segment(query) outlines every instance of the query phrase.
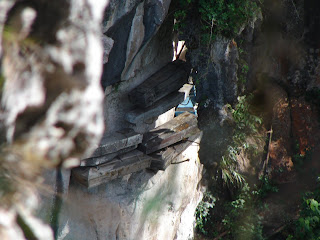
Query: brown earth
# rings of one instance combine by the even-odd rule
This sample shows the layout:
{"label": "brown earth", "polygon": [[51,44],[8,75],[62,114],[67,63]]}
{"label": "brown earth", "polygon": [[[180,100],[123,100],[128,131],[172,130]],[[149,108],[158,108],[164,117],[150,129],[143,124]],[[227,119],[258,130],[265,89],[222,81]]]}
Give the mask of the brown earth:
{"label": "brown earth", "polygon": [[[320,130],[318,118],[318,114],[315,109],[316,107],[305,101],[306,100],[302,97],[290,99],[290,104],[292,127],[292,143],[298,143],[299,147],[295,153],[301,156],[307,156],[307,151],[311,151],[313,156],[309,159],[305,158],[302,166],[299,166],[293,161],[292,169],[290,175],[291,178],[289,182],[284,182],[278,185],[279,189],[278,193],[270,193],[263,202],[266,207],[260,214],[263,219],[262,223],[264,227],[264,230],[269,239],[282,239],[279,235],[280,232],[293,221],[297,219],[299,215],[299,207],[301,203],[301,197],[304,192],[315,190],[317,178],[320,173]],[[284,179],[288,179],[288,174],[284,173]],[[278,177],[283,180],[280,173]],[[270,149],[273,155],[274,149]],[[278,166],[277,162],[273,169]],[[271,165],[276,162],[271,161]]]}

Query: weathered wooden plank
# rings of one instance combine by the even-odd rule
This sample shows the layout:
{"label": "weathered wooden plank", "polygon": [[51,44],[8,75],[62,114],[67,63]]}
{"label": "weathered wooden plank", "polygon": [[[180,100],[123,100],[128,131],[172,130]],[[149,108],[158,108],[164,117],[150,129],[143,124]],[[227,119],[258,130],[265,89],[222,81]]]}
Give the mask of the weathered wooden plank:
{"label": "weathered wooden plank", "polygon": [[150,169],[157,170],[165,170],[172,162],[175,159],[185,150],[197,139],[202,136],[202,132],[198,129],[197,129],[195,134],[186,139],[183,140],[163,150],[154,153],[150,155],[152,158]]}
{"label": "weathered wooden plank", "polygon": [[136,124],[140,122],[144,122],[154,117],[156,117],[160,115],[174,107],[180,104],[189,94],[193,86],[189,84],[185,84],[178,92],[174,92],[170,94],[166,97],[158,101],[152,106],[145,109],[138,108],[132,111],[128,112],[125,116],[126,120],[131,123]]}
{"label": "weathered wooden plank", "polygon": [[99,157],[108,154],[117,152],[125,148],[128,148],[139,144],[142,140],[143,135],[135,132],[131,129],[124,129],[114,133],[105,135],[102,139],[98,147],[94,152],[91,157],[91,158],[95,157]]}
{"label": "weathered wooden plank", "polygon": [[168,64],[150,77],[137,87],[129,93],[129,99],[133,104],[137,105],[142,108],[146,108],[156,104],[154,103],[171,93],[181,88],[187,82],[190,71],[190,67],[189,64],[179,60]]}
{"label": "weathered wooden plank", "polygon": [[153,139],[153,138],[157,138],[161,135],[169,134],[175,131],[175,130],[178,131],[184,128],[182,127],[187,124],[192,125],[197,123],[197,119],[195,115],[185,112],[164,124],[157,127],[158,128],[153,129],[148,132],[144,134],[142,144]]}
{"label": "weathered wooden plank", "polygon": [[119,177],[150,167],[151,157],[144,154],[137,150],[135,150],[115,158],[107,163],[94,167],[79,167],[72,170],[73,176],[82,184],[90,188],[104,183]]}
{"label": "weathered wooden plank", "polygon": [[141,150],[147,154],[149,154],[169,146],[193,135],[198,131],[197,124],[197,120],[195,115],[186,112],[166,123],[150,131],[144,135],[142,143],[137,147]]}
{"label": "weathered wooden plank", "polygon": [[132,151],[137,148],[138,145],[134,145],[127,148],[122,149],[117,152],[104,155],[97,157],[93,157],[81,160],[80,166],[96,166],[101,164],[106,163],[112,160],[116,157],[122,154]]}

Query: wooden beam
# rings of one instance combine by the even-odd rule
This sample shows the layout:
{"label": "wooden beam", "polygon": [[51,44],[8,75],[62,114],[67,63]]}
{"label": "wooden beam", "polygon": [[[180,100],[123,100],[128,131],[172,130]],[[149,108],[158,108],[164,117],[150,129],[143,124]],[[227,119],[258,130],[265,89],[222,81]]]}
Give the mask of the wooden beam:
{"label": "wooden beam", "polygon": [[138,145],[134,145],[124,149],[122,149],[117,152],[104,155],[97,157],[93,157],[81,160],[80,166],[96,166],[101,164],[106,163],[112,160],[116,157],[122,154],[132,151],[137,148]]}
{"label": "wooden beam", "polygon": [[191,67],[187,63],[177,59],[177,61],[169,63],[158,71],[129,93],[129,99],[133,104],[137,105],[142,108],[146,108],[156,104],[154,103],[171,93],[181,88],[187,82]]}
{"label": "wooden beam", "polygon": [[198,130],[197,125],[197,119],[195,115],[185,112],[177,117],[162,125],[144,134],[143,142],[137,147],[147,154],[149,154],[169,146],[191,136],[197,133]]}
{"label": "wooden beam", "polygon": [[150,169],[157,170],[164,170],[171,164],[173,160],[178,158],[181,154],[184,151],[197,139],[202,136],[202,132],[198,129],[197,128],[197,133],[193,135],[188,138],[181,141],[163,150],[154,153],[150,155],[152,158]]}
{"label": "wooden beam", "polygon": [[143,135],[135,132],[131,129],[123,129],[114,133],[105,135],[101,140],[101,141],[98,147],[94,152],[90,158],[98,157],[103,156],[107,154],[114,153],[126,148],[128,148],[139,144],[142,140]]}
{"label": "wooden beam", "polygon": [[97,186],[119,177],[144,169],[149,168],[151,161],[151,157],[144,154],[137,150],[135,150],[115,158],[107,163],[94,167],[79,167],[72,170],[72,175],[82,184],[89,188]]}

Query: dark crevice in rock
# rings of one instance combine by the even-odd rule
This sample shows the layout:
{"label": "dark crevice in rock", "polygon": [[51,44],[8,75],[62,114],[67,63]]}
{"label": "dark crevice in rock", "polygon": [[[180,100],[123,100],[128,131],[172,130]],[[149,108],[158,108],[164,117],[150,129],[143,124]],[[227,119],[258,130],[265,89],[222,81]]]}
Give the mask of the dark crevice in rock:
{"label": "dark crevice in rock", "polygon": [[20,227],[26,239],[31,240],[37,240],[37,238],[34,234],[32,230],[25,221],[22,216],[18,215],[17,218],[17,223]]}

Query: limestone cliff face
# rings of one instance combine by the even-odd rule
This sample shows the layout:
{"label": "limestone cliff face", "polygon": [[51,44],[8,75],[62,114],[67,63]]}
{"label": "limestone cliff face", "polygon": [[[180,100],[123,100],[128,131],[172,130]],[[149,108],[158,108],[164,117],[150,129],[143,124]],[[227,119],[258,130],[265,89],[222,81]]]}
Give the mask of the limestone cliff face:
{"label": "limestone cliff face", "polygon": [[84,240],[91,239],[126,240],[153,239],[157,240],[178,239],[183,240],[188,239],[192,239],[193,235],[194,221],[194,212],[202,196],[199,183],[202,176],[202,167],[197,157],[198,145],[196,141],[192,146],[182,153],[189,161],[183,163],[171,165],[164,171],[160,171],[156,173],[148,171],[144,171],[135,173],[88,190],[72,179],[69,188],[69,194],[63,205],[60,218],[60,225],[58,239],[63,239],[70,240],[75,239]]}
{"label": "limestone cliff face", "polygon": [[33,214],[34,210],[38,208],[39,202],[36,191],[41,184],[40,173],[44,168],[53,168],[59,165],[67,167],[77,164],[79,159],[92,149],[99,140],[103,131],[103,116],[102,109],[103,93],[100,87],[100,78],[102,71],[102,45],[99,32],[104,8],[108,1],[73,0],[69,1],[61,0],[51,2],[45,1],[25,1],[5,0],[0,2],[0,45],[1,67],[1,121],[0,125],[1,131],[1,145],[0,174],[1,178],[0,239],[53,239],[53,234],[49,227],[42,224]]}
{"label": "limestone cliff face", "polygon": [[[6,79],[1,93],[2,106],[0,115],[1,141],[7,148],[1,149],[0,170],[1,181],[8,181],[11,187],[5,188],[1,185],[1,204],[6,203],[6,207],[0,206],[0,239],[84,239],[121,239],[125,240],[150,239],[191,239],[193,235],[195,209],[202,197],[200,182],[203,168],[198,159],[199,139],[180,154],[181,158],[173,160],[177,163],[168,167],[166,171],[157,171],[143,170],[100,185],[89,190],[79,185],[70,174],[70,170],[51,170],[57,167],[70,168],[79,164],[79,159],[90,155],[101,137],[105,121],[105,132],[111,133],[125,127],[132,127],[141,134],[174,118],[174,108],[150,121],[133,125],[124,121],[124,114],[135,107],[128,100],[127,93],[173,59],[172,38],[173,17],[168,15],[170,0],[111,1],[103,15],[104,8],[108,1],[74,0],[68,1],[60,0],[52,2],[44,1],[22,1],[6,0],[0,2],[0,32],[1,80]],[[103,101],[103,93],[100,84],[100,77],[103,70],[102,83],[105,91],[104,118],[102,113]],[[43,169],[47,169],[42,175],[44,182],[40,176]],[[48,225],[41,224],[40,218]],[[33,215],[37,209],[37,218]]]}
{"label": "limestone cliff face", "polygon": [[[165,171],[156,172],[148,170],[139,171],[89,189],[80,185],[71,175],[70,184],[65,181],[69,180],[67,171],[63,173],[64,185],[62,190],[66,193],[60,206],[57,224],[55,226],[55,232],[58,239],[77,239],[81,240],[94,239],[115,239],[128,240],[151,239],[192,239],[195,219],[194,214],[197,206],[202,197],[202,191],[200,182],[202,177],[202,166],[198,160],[199,138],[191,146],[181,153],[182,159],[187,161],[170,165]],[[136,107],[128,100],[128,93],[155,72],[172,60],[173,52],[172,38],[173,16],[167,15],[171,0],[119,1],[111,1],[105,12],[105,16],[102,25],[102,41],[104,46],[102,86],[105,90],[104,110],[105,132],[111,133],[127,127],[132,128],[137,132],[144,133],[174,118],[174,109],[169,110],[158,117],[134,124],[125,121],[125,114]],[[43,211],[38,214],[45,218],[50,218],[57,203],[54,196],[48,196],[43,203]],[[58,187],[55,182],[55,174],[47,173],[46,182],[52,186],[54,192]]]}
{"label": "limestone cliff face", "polygon": [[[159,29],[163,23],[173,26],[173,18],[167,15],[171,0],[162,1],[156,0],[140,1],[136,0],[134,1],[112,1],[106,11],[103,23],[103,34],[114,41],[113,48],[110,50],[108,63],[104,65],[104,71],[102,79],[102,84],[104,88],[112,84],[127,80],[135,76],[137,71],[140,70],[157,58],[163,58],[165,55],[172,54],[170,44],[172,38],[170,28],[158,34]],[[162,44],[151,42],[156,34],[159,41],[163,41]]]}
{"label": "limestone cliff face", "polygon": [[167,1],[150,0],[148,1],[112,1],[106,11],[103,26],[104,37],[113,42],[113,46],[109,53],[108,62],[104,64],[104,69],[102,79],[102,84],[105,89],[105,123],[107,131],[115,131],[125,127],[130,127],[139,132],[144,132],[158,125],[163,123],[173,117],[173,112],[170,114],[157,119],[133,126],[124,120],[124,114],[129,111],[134,107],[129,101],[127,96],[130,91],[141,83],[148,77],[172,60],[173,53],[172,46],[172,42],[173,16],[167,15],[171,0]]}

